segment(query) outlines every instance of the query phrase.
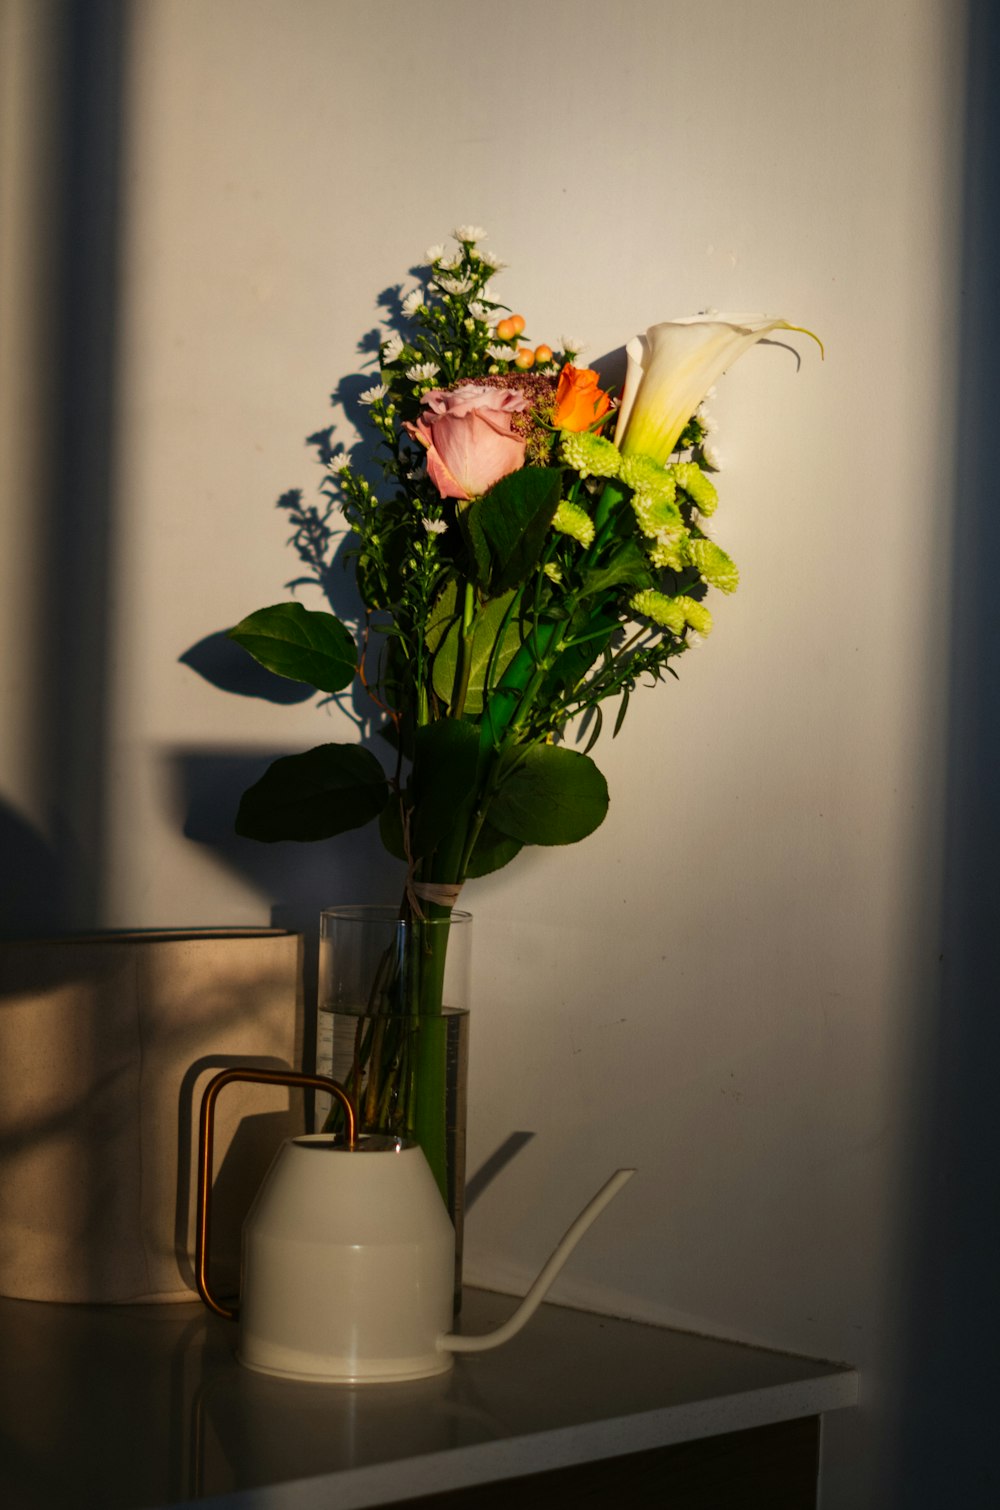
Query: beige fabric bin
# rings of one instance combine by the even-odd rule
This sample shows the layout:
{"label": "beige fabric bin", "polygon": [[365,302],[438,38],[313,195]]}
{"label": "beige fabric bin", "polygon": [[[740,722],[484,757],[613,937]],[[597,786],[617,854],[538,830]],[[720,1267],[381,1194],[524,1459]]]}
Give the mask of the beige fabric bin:
{"label": "beige fabric bin", "polygon": [[[36,1300],[106,1302],[190,1300],[195,1291],[193,1253],[198,1111],[202,1090],[217,1069],[240,1063],[276,1068],[299,1068],[303,1038],[302,937],[280,929],[110,934],[84,938],[0,943],[0,1295]],[[224,1090],[218,1105],[212,1270],[217,1288],[234,1289],[238,1280],[239,1226],[280,1140],[302,1130],[302,1094],[278,1088],[237,1084]]]}

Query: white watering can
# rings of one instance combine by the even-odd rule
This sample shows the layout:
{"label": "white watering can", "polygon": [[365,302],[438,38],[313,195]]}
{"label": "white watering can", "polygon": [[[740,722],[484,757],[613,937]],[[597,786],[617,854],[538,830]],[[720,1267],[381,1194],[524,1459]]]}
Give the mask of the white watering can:
{"label": "white watering can", "polygon": [[[235,1068],[218,1073],[206,1088],[201,1106],[196,1261],[198,1290],[207,1306],[222,1317],[240,1319],[239,1362],[256,1371],[300,1380],[351,1383],[409,1380],[443,1373],[452,1367],[454,1354],[489,1350],[511,1339],[531,1317],[581,1237],[635,1171],[620,1169],[576,1218],[514,1314],[500,1328],[479,1337],[452,1334],[455,1234],[429,1166],[419,1146],[391,1136],[356,1136],[356,1115],[349,1097],[337,1083],[324,1076]],[[208,1273],[214,1105],[220,1089],[234,1080],[326,1090],[345,1107],[346,1135],[323,1134],[291,1138],[281,1146],[244,1222],[240,1306],[226,1305],[211,1292]]]}

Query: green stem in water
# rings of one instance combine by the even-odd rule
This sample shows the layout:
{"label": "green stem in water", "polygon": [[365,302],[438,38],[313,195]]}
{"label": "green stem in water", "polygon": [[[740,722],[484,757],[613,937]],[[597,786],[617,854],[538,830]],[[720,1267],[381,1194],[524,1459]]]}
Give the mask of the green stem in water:
{"label": "green stem in water", "polygon": [[447,1078],[447,1031],[444,1010],[444,977],[450,931],[451,908],[426,902],[427,921],[412,917],[408,925],[408,976],[406,998],[408,1015],[403,1025],[408,1036],[405,1081],[409,1130],[422,1149],[446,1204],[449,1198]]}

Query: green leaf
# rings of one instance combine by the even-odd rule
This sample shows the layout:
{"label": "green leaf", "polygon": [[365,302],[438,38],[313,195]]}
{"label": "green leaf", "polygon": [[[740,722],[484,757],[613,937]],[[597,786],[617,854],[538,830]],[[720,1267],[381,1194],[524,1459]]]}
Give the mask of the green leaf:
{"label": "green leaf", "polygon": [[[511,590],[489,601],[477,616],[471,650],[471,670],[464,711],[470,715],[482,712],[485,680],[493,648],[508,608],[515,595]],[[446,703],[450,703],[453,696],[462,623],[453,617],[447,632],[440,644],[433,663],[432,679],[435,692]],[[494,684],[501,676],[520,645],[521,639],[516,617],[512,617],[506,628],[493,665]]]}
{"label": "green leaf", "polygon": [[610,561],[587,572],[583,580],[579,596],[583,599],[617,587],[626,586],[638,588],[652,586],[655,581],[655,576],[641,547],[635,539],[629,539],[623,542]]}
{"label": "green leaf", "polygon": [[475,843],[466,872],[466,877],[472,879],[486,875],[500,869],[508,863],[519,853],[523,846],[520,842],[504,835],[487,821],[482,827]]}
{"label": "green leaf", "polygon": [[606,781],[594,762],[586,755],[561,747],[543,744],[532,747],[504,781],[488,810],[489,821],[503,833],[523,843],[553,845],[577,842],[595,830],[605,818],[609,801]]}
{"label": "green leaf", "polygon": [[229,631],[229,637],[241,645],[261,664],[276,674],[309,684],[325,692],[337,692],[348,686],[356,673],[358,654],[353,637],[339,619],[327,612],[306,610],[298,602],[286,602],[262,609],[250,615]]}
{"label": "green leaf", "polygon": [[478,728],[472,724],[449,718],[443,718],[418,728],[415,735],[413,772],[410,786],[413,808],[411,848],[415,858],[428,854],[452,828],[476,786],[480,741]]}
{"label": "green leaf", "polygon": [[618,619],[599,612],[586,623],[586,637],[568,646],[555,660],[540,689],[539,700],[543,705],[572,691],[584,680],[591,668],[602,655],[620,626]]}
{"label": "green leaf", "polygon": [[622,688],[621,699],[616,718],[612,737],[616,738],[622,727],[629,706],[630,696],[630,688],[626,685]]}
{"label": "green leaf", "polygon": [[428,616],[424,640],[431,651],[436,651],[442,640],[459,618],[457,606],[457,582],[450,578],[434,603]]}
{"label": "green leaf", "polygon": [[583,751],[584,754],[589,754],[590,750],[596,745],[603,729],[603,712],[599,705],[594,705],[590,711],[593,715],[593,726]]}
{"label": "green leaf", "polygon": [[507,475],[469,508],[467,526],[479,562],[479,550],[475,544],[479,531],[485,541],[490,560],[488,585],[492,593],[498,594],[525,581],[538,561],[560,498],[561,474],[557,469],[528,467]]}
{"label": "green leaf", "polygon": [[235,823],[237,834],[267,843],[285,840],[308,842],[321,840],[365,824],[378,815],[388,799],[388,785],[382,767],[370,752],[357,745],[327,744],[298,755],[279,758],[243,796]]}
{"label": "green leaf", "polygon": [[480,515],[473,504],[472,508],[458,510],[458,519],[472,555],[475,572],[474,580],[481,586],[488,585],[490,575],[491,555],[489,543],[482,526]]}

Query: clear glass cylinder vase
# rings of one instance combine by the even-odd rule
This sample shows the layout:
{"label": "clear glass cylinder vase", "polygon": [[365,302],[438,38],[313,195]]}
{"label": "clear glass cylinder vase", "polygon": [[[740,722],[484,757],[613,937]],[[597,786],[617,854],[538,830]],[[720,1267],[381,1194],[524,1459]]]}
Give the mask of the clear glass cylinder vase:
{"label": "clear glass cylinder vase", "polygon": [[[392,907],[344,906],[323,910],[320,927],[316,1066],[319,1073],[330,1075],[348,1090],[358,1109],[361,1130],[404,1137],[420,1143],[433,1171],[456,1231],[456,1309],[460,1301],[464,1208],[471,933],[472,914],[457,911],[425,919],[402,919]],[[317,1095],[317,1127],[335,1128],[339,1111]]]}

